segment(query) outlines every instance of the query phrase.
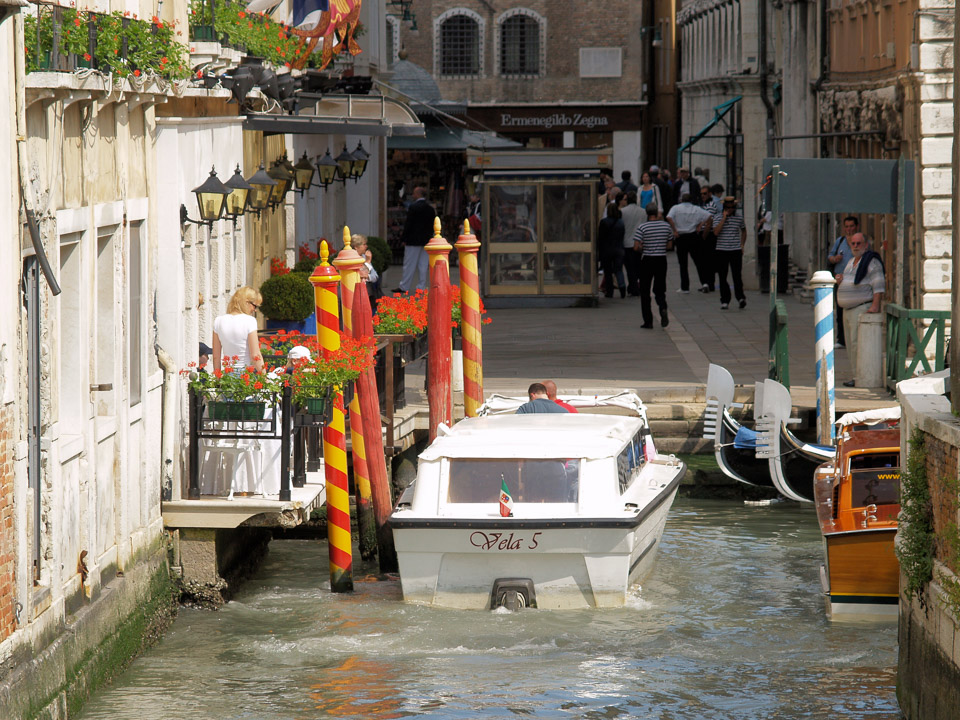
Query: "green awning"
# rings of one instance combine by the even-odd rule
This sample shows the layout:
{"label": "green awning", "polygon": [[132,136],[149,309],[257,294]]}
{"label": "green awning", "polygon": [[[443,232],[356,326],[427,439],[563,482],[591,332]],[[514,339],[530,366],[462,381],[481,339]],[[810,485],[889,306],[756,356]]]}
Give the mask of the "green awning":
{"label": "green awning", "polygon": [[729,100],[714,107],[714,116],[697,134],[693,136],[682,146],[677,150],[677,169],[683,166],[682,156],[683,152],[694,145],[722,120],[725,115],[732,109],[734,105],[742,99],[741,94]]}
{"label": "green awning", "polygon": [[392,136],[388,138],[387,148],[393,150],[423,151],[436,152],[463,152],[469,147],[488,149],[522,147],[522,144],[498,135],[493,132],[476,131],[463,128],[456,128],[433,126],[425,126],[425,137],[401,136]]}

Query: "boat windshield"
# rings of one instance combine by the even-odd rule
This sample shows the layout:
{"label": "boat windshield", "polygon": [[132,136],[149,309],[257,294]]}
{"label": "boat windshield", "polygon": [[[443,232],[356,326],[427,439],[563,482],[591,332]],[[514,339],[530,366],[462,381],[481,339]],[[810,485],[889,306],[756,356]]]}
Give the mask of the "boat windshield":
{"label": "boat windshield", "polygon": [[851,472],[851,507],[864,507],[870,505],[899,505],[900,468],[889,468],[882,470],[863,470]]}
{"label": "boat windshield", "polygon": [[450,467],[447,503],[497,503],[500,495],[501,483],[505,483],[514,503],[576,503],[578,495],[580,459],[465,459],[455,458],[449,460]]}

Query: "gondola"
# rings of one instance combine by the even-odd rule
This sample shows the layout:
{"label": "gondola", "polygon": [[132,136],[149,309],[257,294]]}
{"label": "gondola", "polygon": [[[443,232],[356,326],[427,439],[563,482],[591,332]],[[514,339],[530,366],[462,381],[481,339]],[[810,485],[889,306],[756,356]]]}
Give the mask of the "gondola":
{"label": "gondola", "polygon": [[[734,382],[730,373],[722,366],[709,364],[706,392],[706,405],[703,438],[714,441],[714,452],[717,464],[726,476],[751,486],[770,488],[774,487],[766,460],[757,458],[755,454],[756,432],[742,425],[732,417],[728,408],[743,406],[734,402]],[[755,409],[759,406],[762,384],[758,382],[754,403]]]}
{"label": "gondola", "polygon": [[756,457],[767,460],[769,474],[776,489],[787,498],[802,502],[814,502],[813,482],[816,469],[823,463],[833,459],[836,447],[829,445],[818,445],[802,441],[791,432],[788,425],[800,422],[791,418],[792,404],[789,390],[777,381],[768,379],[763,382],[761,401],[754,406],[760,409],[756,426],[758,432]]}

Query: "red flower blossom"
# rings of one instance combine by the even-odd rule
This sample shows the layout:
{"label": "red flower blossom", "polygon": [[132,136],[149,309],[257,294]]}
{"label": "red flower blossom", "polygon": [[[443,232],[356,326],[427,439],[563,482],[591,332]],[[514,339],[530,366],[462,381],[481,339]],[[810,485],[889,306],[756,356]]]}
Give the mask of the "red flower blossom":
{"label": "red flower blossom", "polygon": [[79,16],[74,18],[74,22],[75,26],[79,27],[82,23],[80,18]]}
{"label": "red flower blossom", "polygon": [[239,11],[238,13],[238,17],[243,18],[247,17],[246,16],[246,13],[243,11]]}
{"label": "red flower blossom", "polygon": [[138,77],[141,75],[141,71],[139,69],[135,69],[133,72],[133,75],[137,77]]}
{"label": "red flower blossom", "polygon": [[89,61],[91,60],[91,55],[88,53],[84,53],[83,58],[84,56],[84,60]]}
{"label": "red flower blossom", "polygon": [[259,381],[257,381],[253,383],[253,388],[256,390],[260,390],[263,388],[263,384]]}

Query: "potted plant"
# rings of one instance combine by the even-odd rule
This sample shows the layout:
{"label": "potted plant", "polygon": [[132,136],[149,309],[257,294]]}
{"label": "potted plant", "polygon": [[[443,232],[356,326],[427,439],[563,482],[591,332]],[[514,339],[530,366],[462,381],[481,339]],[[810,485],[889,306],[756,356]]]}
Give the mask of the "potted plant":
{"label": "potted plant", "polygon": [[294,272],[284,274],[273,275],[261,285],[260,290],[263,300],[260,310],[267,319],[266,327],[270,329],[296,330],[302,333],[311,334],[316,332],[314,289],[307,274]]}
{"label": "potted plant", "polygon": [[223,360],[222,369],[209,372],[195,369],[196,363],[191,362],[181,374],[188,378],[188,387],[203,398],[207,404],[209,418],[215,420],[254,421],[263,420],[266,404],[282,388],[281,381],[268,374],[257,373],[253,367],[239,368],[234,364],[238,358],[234,356]]}
{"label": "potted plant", "polygon": [[340,348],[335,352],[324,356],[317,352],[309,359],[294,361],[293,372],[288,377],[287,381],[291,388],[294,402],[305,410],[308,414],[319,415],[326,411],[326,403],[333,388],[337,387],[344,388],[358,378],[360,374],[373,366],[374,360],[375,344],[372,337],[357,339],[340,332]]}
{"label": "potted plant", "polygon": [[285,364],[290,350],[295,346],[304,346],[309,350],[312,356],[319,352],[319,345],[316,335],[307,335],[297,331],[288,331],[284,329],[274,331],[268,331],[258,337],[262,356],[266,362],[280,365]]}

